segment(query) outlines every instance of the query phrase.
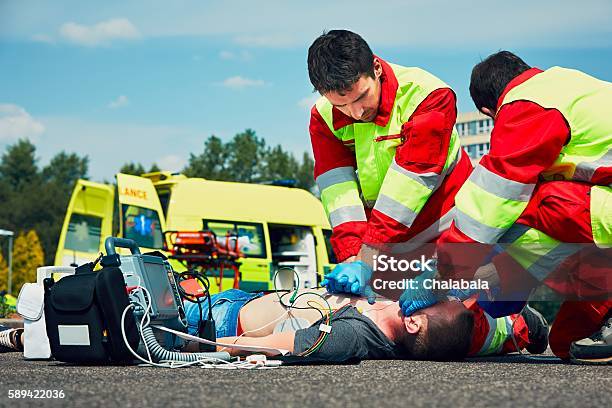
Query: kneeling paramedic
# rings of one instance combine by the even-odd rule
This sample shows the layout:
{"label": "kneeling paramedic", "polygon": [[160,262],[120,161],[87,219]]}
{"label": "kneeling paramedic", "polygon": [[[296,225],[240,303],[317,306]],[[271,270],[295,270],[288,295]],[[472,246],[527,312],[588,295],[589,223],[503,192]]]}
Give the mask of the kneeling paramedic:
{"label": "kneeling paramedic", "polygon": [[[448,277],[458,273],[457,265],[465,265],[465,251],[452,249],[462,244],[485,247],[500,241],[512,242],[526,250],[532,248],[531,261],[521,254],[514,259],[529,273],[521,275],[524,286],[532,281],[543,282],[559,292],[559,287],[550,285],[551,276],[560,282],[558,269],[564,257],[553,255],[573,243],[589,244],[591,248],[601,248],[597,257],[607,257],[605,248],[612,244],[612,188],[612,156],[609,149],[612,144],[612,84],[575,70],[557,67],[543,70],[531,67],[513,53],[502,51],[477,64],[472,73],[470,92],[478,109],[494,119],[490,153],[484,156],[456,197],[456,211],[453,225],[440,239],[438,252],[440,273]],[[612,303],[610,296],[612,273],[609,262],[597,271],[581,272],[579,282],[574,276],[585,267],[584,263],[564,272],[565,286],[574,285],[573,293],[585,294],[581,279],[588,279],[588,287],[600,289],[602,296],[588,301],[571,301],[563,304],[551,333],[551,348],[558,357],[579,362],[612,362]],[[504,276],[509,267],[501,268],[496,262],[501,286],[518,279]],[[536,252],[545,244],[549,245],[551,265],[537,259],[544,254]],[[475,269],[487,254],[476,252],[470,261]]]}
{"label": "kneeling paramedic", "polygon": [[393,244],[434,242],[443,230],[449,227],[452,219],[455,194],[467,178],[472,167],[469,158],[462,149],[454,126],[456,118],[456,96],[449,86],[424,70],[392,64],[373,54],[367,43],[357,34],[343,30],[332,30],[316,39],[308,51],[308,66],[310,79],[314,87],[322,96],[311,110],[310,132],[315,161],[315,178],[333,230],[331,244],[340,263],[324,282],[330,291],[360,294],[375,302],[375,295],[368,283],[371,273],[372,255],[378,248]]}

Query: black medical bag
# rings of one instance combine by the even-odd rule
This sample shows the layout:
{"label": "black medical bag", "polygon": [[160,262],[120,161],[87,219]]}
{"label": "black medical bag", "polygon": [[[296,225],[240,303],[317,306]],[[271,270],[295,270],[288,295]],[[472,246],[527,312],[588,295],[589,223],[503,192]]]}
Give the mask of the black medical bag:
{"label": "black medical bag", "polygon": [[[117,267],[105,267],[99,271],[94,271],[95,263],[88,263],[77,268],[75,275],[64,277],[55,283],[52,279],[45,279],[45,314],[47,333],[50,343],[52,356],[59,361],[80,364],[127,364],[133,362],[134,357],[125,344],[122,333],[121,318],[124,311],[129,304],[125,282],[121,270]],[[125,333],[129,344],[133,350],[137,349],[140,339],[131,307],[125,314]]]}

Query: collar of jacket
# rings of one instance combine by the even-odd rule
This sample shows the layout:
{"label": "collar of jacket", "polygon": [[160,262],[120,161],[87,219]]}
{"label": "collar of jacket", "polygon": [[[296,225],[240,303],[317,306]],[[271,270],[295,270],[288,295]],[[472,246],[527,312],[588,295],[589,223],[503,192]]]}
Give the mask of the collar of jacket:
{"label": "collar of jacket", "polygon": [[[382,73],[380,78],[381,84],[381,96],[377,115],[373,121],[377,125],[382,127],[386,126],[390,118],[392,109],[395,101],[398,87],[398,81],[390,65],[385,61],[379,57],[375,56],[380,62],[382,66]],[[333,106],[332,110],[332,114],[334,130],[337,130],[345,126],[355,123],[361,123],[348,116]]]}

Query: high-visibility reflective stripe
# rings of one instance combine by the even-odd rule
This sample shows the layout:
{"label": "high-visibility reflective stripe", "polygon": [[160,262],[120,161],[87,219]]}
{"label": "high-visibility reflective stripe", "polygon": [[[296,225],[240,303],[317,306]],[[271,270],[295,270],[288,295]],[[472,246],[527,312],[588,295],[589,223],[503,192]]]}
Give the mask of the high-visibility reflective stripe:
{"label": "high-visibility reflective stripe", "polygon": [[593,239],[596,245],[601,248],[608,248],[612,246],[612,211],[609,210],[612,208],[612,188],[603,186],[593,186],[591,189],[591,196],[590,213],[593,235]]}
{"label": "high-visibility reflective stripe", "polygon": [[[577,244],[559,243],[558,246],[549,249],[547,253],[539,257],[527,270],[534,278],[541,282],[547,278],[549,274],[556,270],[565,260],[576,253],[581,250],[581,245]],[[524,249],[529,250],[530,245]]]}
{"label": "high-visibility reflective stripe", "polygon": [[497,320],[493,318],[486,313],[484,313],[486,319],[489,326],[489,330],[487,336],[483,345],[476,355],[486,355],[489,349],[492,342],[497,325]]}
{"label": "high-visibility reflective stripe", "polygon": [[478,164],[468,179],[486,191],[498,197],[509,200],[522,201],[528,202],[535,187],[535,184],[525,184],[511,180],[505,178],[492,172],[481,165]]}
{"label": "high-visibility reflective stripe", "polygon": [[513,257],[523,268],[527,269],[537,262],[539,258],[544,256],[558,245],[559,241],[536,229],[532,228],[528,228],[523,234],[510,245],[506,249],[507,253]]}
{"label": "high-visibility reflective stripe", "polygon": [[504,231],[512,226],[516,220],[524,210],[528,202],[505,199],[488,192],[468,179],[461,188],[455,199],[457,209],[479,223],[489,227],[496,228]]}
{"label": "high-visibility reflective stripe", "polygon": [[388,216],[398,222],[408,227],[410,227],[418,214],[396,201],[392,198],[382,194],[380,194],[376,202],[374,209]]}
{"label": "high-visibility reflective stripe", "polygon": [[426,243],[430,242],[441,235],[443,231],[449,229],[455,216],[455,207],[453,207],[445,214],[441,218],[437,220],[424,230],[405,242],[389,244],[388,252],[396,254],[401,253],[406,253],[413,250]]}
{"label": "high-visibility reflective stripe", "polygon": [[506,229],[493,227],[483,224],[461,211],[456,206],[455,224],[459,230],[472,239],[482,243],[495,243],[506,231]]}
{"label": "high-visibility reflective stripe", "polygon": [[340,167],[332,169],[320,175],[316,178],[316,182],[320,192],[332,185],[344,182],[351,181],[356,181],[355,169],[351,166],[344,167]]}
{"label": "high-visibility reflective stripe", "polygon": [[367,221],[366,215],[364,210],[361,205],[359,206],[348,206],[340,208],[334,211],[329,214],[329,218],[332,228],[334,228],[341,224],[348,222],[363,221]]}
{"label": "high-visibility reflective stripe", "polygon": [[497,241],[501,244],[509,244],[514,242],[522,236],[528,231],[531,227],[521,224],[516,223],[508,229],[504,235]]}
{"label": "high-visibility reflective stripe", "polygon": [[416,181],[426,187],[430,190],[434,190],[438,185],[440,181],[441,175],[433,172],[421,173],[416,173],[405,169],[398,165],[394,158],[390,167],[392,169],[411,179]]}
{"label": "high-visibility reflective stripe", "polygon": [[591,181],[594,174],[597,169],[603,167],[612,167],[612,151],[608,150],[602,157],[594,161],[590,162],[581,162],[577,164],[574,174],[572,178],[575,180]]}
{"label": "high-visibility reflective stripe", "polygon": [[377,198],[377,204],[373,207],[380,211],[377,207],[380,196],[384,195],[391,198],[402,206],[417,214],[420,211],[427,200],[432,193],[431,189],[424,185],[422,180],[418,181],[414,178],[403,173],[393,168],[389,168],[387,172],[379,194]]}
{"label": "high-visibility reflective stripe", "polygon": [[362,206],[356,182],[351,181],[348,182],[333,184],[321,192],[321,200],[328,214],[342,207],[349,206]]}
{"label": "high-visibility reflective stripe", "polygon": [[493,355],[499,353],[503,347],[503,345],[508,338],[508,333],[512,332],[511,322],[510,322],[508,317],[493,318],[486,313],[484,313],[489,326],[489,330],[485,342],[477,354],[480,356]]}
{"label": "high-visibility reflective stripe", "polygon": [[511,245],[507,247],[507,253],[517,262],[530,274],[536,279],[541,282],[547,278],[549,274],[556,270],[567,258],[575,254],[581,249],[581,245],[577,244],[573,244],[563,243],[534,228],[529,228]]}

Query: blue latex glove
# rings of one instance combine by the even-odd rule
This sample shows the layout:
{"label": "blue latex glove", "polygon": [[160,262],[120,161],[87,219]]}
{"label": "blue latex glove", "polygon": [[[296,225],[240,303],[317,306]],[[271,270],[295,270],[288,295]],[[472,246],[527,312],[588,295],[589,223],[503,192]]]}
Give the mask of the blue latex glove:
{"label": "blue latex glove", "polygon": [[423,284],[426,279],[431,279],[435,276],[436,270],[424,272],[413,279],[413,285],[414,289],[410,288],[406,289],[399,299],[399,305],[404,315],[409,316],[419,310],[436,304],[438,300],[437,298],[431,289],[424,289]]}
{"label": "blue latex glove", "polygon": [[324,278],[321,285],[326,287],[329,292],[334,293],[347,293],[366,297],[370,304],[375,303],[376,295],[369,284],[372,274],[372,270],[369,265],[361,261],[345,263],[337,265],[332,272],[328,273]]}

